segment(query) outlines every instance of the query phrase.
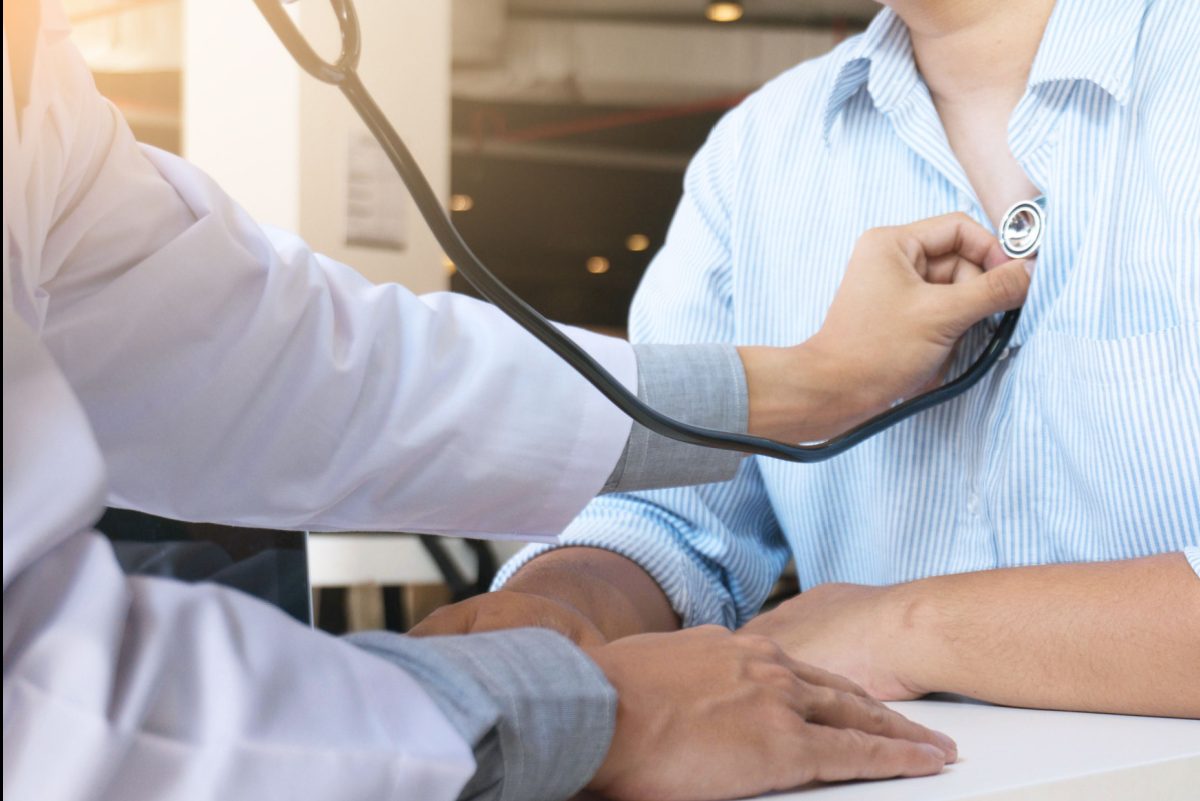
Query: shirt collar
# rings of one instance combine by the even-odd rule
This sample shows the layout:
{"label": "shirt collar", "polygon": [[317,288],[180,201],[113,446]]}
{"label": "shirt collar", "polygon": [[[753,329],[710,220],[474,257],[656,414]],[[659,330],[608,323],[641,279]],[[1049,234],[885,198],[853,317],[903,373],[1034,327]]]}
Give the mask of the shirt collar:
{"label": "shirt collar", "polygon": [[[1057,0],[1034,61],[1028,83],[1030,87],[1051,82],[1083,80],[1092,82],[1110,94],[1121,104],[1128,102],[1137,43],[1148,0]],[[908,30],[902,19],[888,6],[878,13],[864,33],[847,43],[835,65],[836,75],[825,106],[823,132],[827,144],[833,124],[847,104],[865,85],[877,110],[886,113],[897,107],[923,81],[915,65]]]}
{"label": "shirt collar", "polygon": [[1029,87],[1056,82],[1088,81],[1110,94],[1120,105],[1127,103],[1130,95],[1137,44],[1149,0],[1058,0],[1049,21],[1030,73]]}
{"label": "shirt collar", "polygon": [[835,65],[836,76],[826,103],[823,124],[823,132],[827,143],[833,124],[846,105],[865,85],[876,107],[883,112],[891,110],[911,91],[922,83],[912,53],[908,30],[902,19],[890,8],[885,7],[875,17],[867,29],[843,48]]}

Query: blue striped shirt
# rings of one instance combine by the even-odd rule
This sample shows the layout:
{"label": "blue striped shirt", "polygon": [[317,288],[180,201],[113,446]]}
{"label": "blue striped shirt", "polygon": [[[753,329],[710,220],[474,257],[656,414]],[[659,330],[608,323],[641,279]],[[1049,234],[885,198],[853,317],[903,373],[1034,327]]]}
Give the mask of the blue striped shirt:
{"label": "blue striped shirt", "polygon": [[[831,462],[804,466],[752,457],[729,483],[599,498],[564,532],[562,543],[608,548],[639,562],[660,584],[687,625],[712,622],[738,626],[756,612],[791,555],[804,588],[835,581],[886,585],[938,574],[1047,563],[1122,559],[1181,550],[1200,573],[1200,46],[1200,4],[1192,0],[1058,0],[1009,129],[1009,145],[1016,159],[1047,198],[1047,231],[1023,315],[1007,357],[968,395],[904,423]],[[907,28],[886,8],[863,34],[775,79],[721,121],[688,170],[684,195],[666,241],[639,290],[630,319],[635,341],[789,345],[817,332],[858,236],[867,229],[961,210],[990,225],[953,151],[913,58]],[[956,371],[976,356],[989,333],[983,324],[969,334]],[[507,565],[498,582],[546,546],[532,546]]]}

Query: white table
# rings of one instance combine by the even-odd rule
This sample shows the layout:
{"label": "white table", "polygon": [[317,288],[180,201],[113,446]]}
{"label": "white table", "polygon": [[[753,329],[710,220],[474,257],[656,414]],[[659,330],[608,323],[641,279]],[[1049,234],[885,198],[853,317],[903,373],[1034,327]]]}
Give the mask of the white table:
{"label": "white table", "polygon": [[1200,801],[1200,721],[1028,710],[997,707],[954,698],[889,704],[896,710],[918,722],[949,734],[959,745],[960,760],[939,775],[923,778],[822,786],[764,797],[776,801],[955,801],[963,798],[1003,801]]}

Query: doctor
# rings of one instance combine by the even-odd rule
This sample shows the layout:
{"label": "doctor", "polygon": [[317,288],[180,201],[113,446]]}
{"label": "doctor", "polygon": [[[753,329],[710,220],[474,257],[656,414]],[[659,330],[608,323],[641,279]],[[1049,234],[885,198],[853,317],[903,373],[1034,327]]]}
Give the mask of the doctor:
{"label": "doctor", "polygon": [[[768,641],[713,629],[633,639],[585,651],[543,629],[416,641],[382,632],[339,640],[296,624],[274,609],[231,590],[122,575],[106,540],[91,529],[106,503],[184,519],[314,530],[369,529],[550,538],[599,490],[718,480],[731,475],[738,457],[675,446],[634,427],[549,352],[488,306],[448,294],[417,298],[397,286],[375,286],[285,234],[263,231],[199,171],[177,158],[137,145],[116,111],[98,95],[56,5],[4,3],[4,390],[4,794],[12,799],[98,798],[531,799],[566,797],[584,785],[621,798],[719,798],[825,779],[930,774],[954,757],[954,743],[879,707],[842,679],[791,661]],[[828,321],[835,334],[792,348],[671,348],[636,352],[623,342],[572,331],[608,368],[666,410],[702,423],[797,440],[827,436],[933,381],[955,340],[975,319],[1020,303],[1028,281],[1020,264],[1003,262],[990,236],[953,216],[871,234],[860,244]]]}

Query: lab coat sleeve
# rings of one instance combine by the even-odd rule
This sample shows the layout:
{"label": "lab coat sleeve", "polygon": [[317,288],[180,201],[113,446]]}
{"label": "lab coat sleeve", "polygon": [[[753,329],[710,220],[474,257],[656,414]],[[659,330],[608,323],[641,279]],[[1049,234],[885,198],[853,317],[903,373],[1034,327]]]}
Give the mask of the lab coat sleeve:
{"label": "lab coat sleeve", "polygon": [[412,638],[386,632],[371,632],[349,635],[349,641],[397,664],[421,683],[466,741],[473,746],[477,769],[459,797],[465,801],[553,801],[574,796],[592,777],[606,757],[615,726],[617,695],[600,668],[577,647],[558,633],[543,629],[521,629],[470,635]]}
{"label": "lab coat sleeve", "polygon": [[[111,504],[176,518],[300,529],[399,530],[544,538],[554,535],[602,488],[625,445],[631,423],[572,370],[502,314],[486,304],[448,293],[417,297],[396,285],[374,286],[350,268],[314,253],[294,235],[262,229],[200,171],[177,157],[137,145],[115,109],[98,95],[74,49],[55,48],[47,67],[61,71],[62,101],[49,117],[57,129],[34,163],[60,160],[63,178],[42,254],[39,293],[46,298],[42,337],[85,407],[110,470]],[[571,334],[628,386],[636,384],[636,364],[628,343],[572,329]]]}
{"label": "lab coat sleeve", "polygon": [[475,771],[470,747],[414,677],[387,661],[294,621],[275,608],[243,594],[213,585],[122,575],[103,536],[81,532],[23,571],[4,591],[4,797],[13,799],[127,801],[146,799],[356,799],[453,801]]}

